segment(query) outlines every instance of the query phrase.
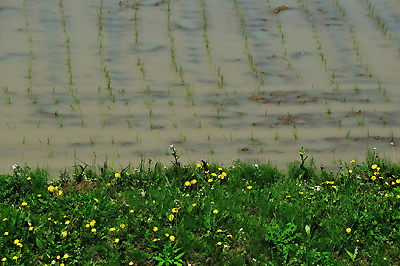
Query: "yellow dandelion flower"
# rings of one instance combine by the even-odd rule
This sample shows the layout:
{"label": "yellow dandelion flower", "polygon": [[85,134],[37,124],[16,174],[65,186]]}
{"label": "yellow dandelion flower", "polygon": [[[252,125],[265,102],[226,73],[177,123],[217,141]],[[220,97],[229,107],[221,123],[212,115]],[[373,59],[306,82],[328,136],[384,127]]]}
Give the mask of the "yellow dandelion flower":
{"label": "yellow dandelion flower", "polygon": [[65,224],[67,225],[71,222],[68,220],[64,222],[66,223]]}
{"label": "yellow dandelion flower", "polygon": [[135,211],[131,209],[129,212],[132,213]]}
{"label": "yellow dandelion flower", "polygon": [[228,175],[224,172],[222,172],[222,175],[225,177]]}
{"label": "yellow dandelion flower", "polygon": [[115,178],[119,178],[120,176],[121,175],[117,172],[116,174],[115,172]]}
{"label": "yellow dandelion flower", "polygon": [[65,266],[65,264],[63,263],[61,263],[60,266]]}
{"label": "yellow dandelion flower", "polygon": [[332,188],[337,189],[337,187],[336,186],[332,186]]}
{"label": "yellow dandelion flower", "polygon": [[2,261],[4,262],[8,259],[5,257],[1,259],[3,260]]}
{"label": "yellow dandelion flower", "polygon": [[196,181],[198,180],[194,179],[189,182],[192,184],[196,184],[198,182]]}
{"label": "yellow dandelion flower", "polygon": [[199,163],[197,163],[197,167],[200,168],[203,166]]}
{"label": "yellow dandelion flower", "polygon": [[287,195],[286,198],[291,198],[291,196],[289,195]]}
{"label": "yellow dandelion flower", "polygon": [[67,236],[67,233],[68,232],[64,231],[61,233],[63,237]]}
{"label": "yellow dandelion flower", "polygon": [[119,239],[117,238],[113,241],[116,243],[120,242],[119,241]]}
{"label": "yellow dandelion flower", "polygon": [[376,180],[376,176],[372,176],[371,178],[373,181]]}
{"label": "yellow dandelion flower", "polygon": [[222,245],[222,242],[217,242],[217,245]]}
{"label": "yellow dandelion flower", "polygon": [[212,201],[211,204],[215,204],[216,203]]}
{"label": "yellow dandelion flower", "polygon": [[37,197],[41,197],[43,195],[39,194],[38,193]]}
{"label": "yellow dandelion flower", "polygon": [[169,237],[169,234],[167,233],[164,235],[167,237]]}
{"label": "yellow dandelion flower", "polygon": [[172,221],[174,219],[174,215],[172,214],[170,215],[169,216],[169,221]]}
{"label": "yellow dandelion flower", "polygon": [[179,209],[177,208],[173,208],[172,211],[174,213],[178,213]]}
{"label": "yellow dandelion flower", "polygon": [[219,171],[222,171],[222,168],[218,168]]}
{"label": "yellow dandelion flower", "polygon": [[27,180],[31,180],[31,177],[27,177]]}
{"label": "yellow dandelion flower", "polygon": [[389,183],[387,182],[385,182],[385,185],[389,186]]}
{"label": "yellow dandelion flower", "polygon": [[155,232],[158,231],[158,227],[153,227],[153,231]]}
{"label": "yellow dandelion flower", "polygon": [[13,256],[13,259],[16,260],[19,258],[17,256]]}
{"label": "yellow dandelion flower", "polygon": [[247,189],[250,189],[248,190],[252,189],[252,186],[247,186]]}
{"label": "yellow dandelion flower", "polygon": [[51,264],[56,264],[56,261],[54,260],[52,260]]}
{"label": "yellow dandelion flower", "polygon": [[63,191],[61,190],[59,191],[58,192],[59,197],[60,196],[63,195]]}
{"label": "yellow dandelion flower", "polygon": [[389,197],[389,193],[388,195],[386,192],[385,197]]}
{"label": "yellow dandelion flower", "polygon": [[18,244],[19,242],[18,238],[17,240],[16,238],[14,241],[14,244]]}
{"label": "yellow dandelion flower", "polygon": [[20,243],[18,243],[17,246],[21,247],[24,246]]}
{"label": "yellow dandelion flower", "polygon": [[189,197],[189,194],[186,194],[185,197]]}
{"label": "yellow dandelion flower", "polygon": [[120,227],[123,228],[126,226],[123,224],[121,224]]}
{"label": "yellow dandelion flower", "polygon": [[68,254],[64,254],[63,258],[66,259],[70,256]]}
{"label": "yellow dandelion flower", "polygon": [[212,213],[217,214],[218,212],[218,210],[216,209],[212,211],[214,212]]}
{"label": "yellow dandelion flower", "polygon": [[7,219],[8,218],[3,218],[3,221],[6,221]]}
{"label": "yellow dandelion flower", "polygon": [[400,179],[396,179],[396,183],[400,183]]}
{"label": "yellow dandelion flower", "polygon": [[209,172],[209,170],[205,171],[206,174],[210,173]]}
{"label": "yellow dandelion flower", "polygon": [[351,168],[350,170],[347,171],[351,174],[352,172]]}
{"label": "yellow dandelion flower", "polygon": [[6,236],[10,234],[7,232],[4,233],[5,237]]}
{"label": "yellow dandelion flower", "polygon": [[400,197],[400,195],[397,195],[396,198],[399,199]]}
{"label": "yellow dandelion flower", "polygon": [[213,182],[213,179],[208,179],[209,184],[210,183]]}
{"label": "yellow dandelion flower", "polygon": [[111,186],[111,184],[109,183],[107,183],[106,186]]}
{"label": "yellow dandelion flower", "polygon": [[379,178],[380,179],[384,179],[381,175]]}
{"label": "yellow dandelion flower", "polygon": [[351,231],[351,228],[347,228],[346,231],[348,233],[352,232]]}
{"label": "yellow dandelion flower", "polygon": [[90,223],[91,226],[94,226],[96,222],[95,220],[92,220]]}
{"label": "yellow dandelion flower", "polygon": [[195,207],[196,205],[196,203],[193,203],[192,206]]}
{"label": "yellow dandelion flower", "polygon": [[355,160],[351,160],[350,163],[350,164],[355,163]]}
{"label": "yellow dandelion flower", "polygon": [[169,237],[170,239],[170,241],[175,241],[175,237],[173,235]]}
{"label": "yellow dandelion flower", "polygon": [[380,171],[380,167],[377,167],[377,171]]}
{"label": "yellow dandelion flower", "polygon": [[60,258],[59,254],[56,258],[59,260]]}
{"label": "yellow dandelion flower", "polygon": [[100,201],[96,198],[93,199],[97,202],[98,202]]}
{"label": "yellow dandelion flower", "polygon": [[133,262],[131,261],[130,260],[129,265],[133,265]]}
{"label": "yellow dandelion flower", "polygon": [[113,231],[117,230],[113,227],[114,228],[110,228],[109,231]]}
{"label": "yellow dandelion flower", "polygon": [[232,235],[228,234],[227,237],[232,238]]}
{"label": "yellow dandelion flower", "polygon": [[92,227],[91,232],[95,233],[97,231],[95,230],[97,229],[93,228]]}
{"label": "yellow dandelion flower", "polygon": [[27,202],[23,202],[22,205],[23,206],[27,206],[28,205]]}
{"label": "yellow dandelion flower", "polygon": [[151,241],[155,242],[157,241],[157,240],[156,238]]}
{"label": "yellow dandelion flower", "polygon": [[375,165],[374,163],[371,167],[371,169],[376,169],[377,167],[376,163]]}
{"label": "yellow dandelion flower", "polygon": [[31,225],[31,227],[29,227],[29,231],[32,231],[34,229]]}
{"label": "yellow dandelion flower", "polygon": [[191,183],[188,181],[186,181],[185,184],[185,186],[190,186]]}
{"label": "yellow dandelion flower", "polygon": [[211,173],[211,177],[212,176],[216,177],[218,175],[215,173]]}
{"label": "yellow dandelion flower", "polygon": [[222,232],[222,229],[218,229],[217,231],[218,233]]}
{"label": "yellow dandelion flower", "polygon": [[48,189],[51,193],[52,192],[56,189],[51,185],[48,187]]}

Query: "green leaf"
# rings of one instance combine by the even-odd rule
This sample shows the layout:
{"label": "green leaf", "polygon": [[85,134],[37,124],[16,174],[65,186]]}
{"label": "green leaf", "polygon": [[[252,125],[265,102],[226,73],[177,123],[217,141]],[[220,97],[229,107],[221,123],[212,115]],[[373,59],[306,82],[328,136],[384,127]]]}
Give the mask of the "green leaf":
{"label": "green leaf", "polygon": [[40,249],[44,249],[44,246],[42,242],[39,238],[36,238],[36,244]]}

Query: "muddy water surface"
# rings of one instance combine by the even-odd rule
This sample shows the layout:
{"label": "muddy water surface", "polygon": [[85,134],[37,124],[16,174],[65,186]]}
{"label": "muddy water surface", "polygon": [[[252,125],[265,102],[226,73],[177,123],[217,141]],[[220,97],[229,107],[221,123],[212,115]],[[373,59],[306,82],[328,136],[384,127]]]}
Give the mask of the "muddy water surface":
{"label": "muddy water surface", "polygon": [[[171,158],[170,145],[174,143],[182,162],[196,162],[201,159],[218,161],[226,165],[239,158],[256,162],[272,161],[284,170],[288,161],[298,159],[299,148],[306,147],[309,156],[316,158],[316,166],[338,167],[337,160],[364,159],[366,149],[378,148],[380,154],[399,159],[400,68],[400,4],[394,0],[372,1],[371,9],[364,1],[231,1],[187,0],[123,2],[105,0],[71,1],[6,1],[0,7],[0,92],[1,172],[10,172],[8,165],[27,163],[32,166],[49,166],[54,175],[80,161],[90,164],[114,160],[117,169],[131,163],[136,167],[144,157],[169,164]],[[290,8],[275,14],[273,10],[283,5]]]}

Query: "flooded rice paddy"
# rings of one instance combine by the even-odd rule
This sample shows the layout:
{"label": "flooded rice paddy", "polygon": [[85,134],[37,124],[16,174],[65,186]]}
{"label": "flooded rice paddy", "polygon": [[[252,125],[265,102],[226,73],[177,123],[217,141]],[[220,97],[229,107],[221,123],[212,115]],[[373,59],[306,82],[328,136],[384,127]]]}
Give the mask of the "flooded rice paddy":
{"label": "flooded rice paddy", "polygon": [[0,172],[10,172],[8,165],[27,163],[32,166],[49,166],[53,174],[80,162],[102,164],[106,159],[118,169],[131,163],[137,167],[142,157],[169,164],[171,157],[170,144],[174,145],[183,163],[204,159],[230,165],[235,158],[263,162],[270,160],[283,169],[288,161],[299,159],[298,151],[303,145],[317,164],[332,168],[338,167],[337,159],[364,159],[367,148],[377,148],[380,153],[396,160],[400,157],[398,146],[400,99],[400,4],[398,0],[336,1],[221,0],[122,1],[114,0],[24,1],[4,0],[0,7],[0,133]]}

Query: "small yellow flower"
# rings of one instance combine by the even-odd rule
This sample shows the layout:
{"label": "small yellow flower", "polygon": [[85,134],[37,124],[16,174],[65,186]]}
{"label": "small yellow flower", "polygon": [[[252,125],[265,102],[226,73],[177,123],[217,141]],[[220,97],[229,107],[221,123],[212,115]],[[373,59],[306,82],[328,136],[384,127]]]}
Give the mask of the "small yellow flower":
{"label": "small yellow flower", "polygon": [[377,171],[380,171],[380,167],[377,167]]}
{"label": "small yellow flower", "polygon": [[13,259],[16,260],[19,258],[17,256],[13,256]]}
{"label": "small yellow flower", "polygon": [[175,241],[175,237],[174,236],[170,236],[170,241]]}
{"label": "small yellow flower", "polygon": [[347,171],[351,174],[352,172],[351,168],[350,170]]}
{"label": "small yellow flower", "polygon": [[385,182],[385,185],[389,186],[389,183],[387,182]]}
{"label": "small yellow flower", "polygon": [[218,210],[216,209],[212,211],[214,212],[212,213],[217,214],[218,212]]}
{"label": "small yellow flower", "polygon": [[157,241],[157,240],[156,238],[151,241],[155,242]]}
{"label": "small yellow flower", "polygon": [[398,183],[400,183],[400,179],[396,179],[396,183],[400,184]]}
{"label": "small yellow flower", "polygon": [[18,243],[17,246],[21,247],[24,246],[20,243]]}
{"label": "small yellow flower", "polygon": [[185,186],[190,186],[191,183],[188,181],[186,181],[185,184]]}
{"label": "small yellow flower", "polygon": [[120,227],[123,228],[126,226],[123,224],[121,224]]}
{"label": "small yellow flower", "polygon": [[111,184],[109,183],[107,183],[106,186],[111,186]]}
{"label": "small yellow flower", "polygon": [[60,196],[63,195],[63,191],[61,190],[59,191],[58,192],[59,197]]}
{"label": "small yellow flower", "polygon": [[291,196],[289,195],[287,195],[286,198],[291,198]]}
{"label": "small yellow flower", "polygon": [[173,208],[172,211],[174,213],[178,213],[179,209],[177,208]]}
{"label": "small yellow flower", "polygon": [[385,197],[389,197],[389,193],[388,195],[386,192]]}
{"label": "small yellow flower", "polygon": [[198,180],[194,179],[189,182],[192,184],[196,184],[198,182],[196,181]]}
{"label": "small yellow flower", "polygon": [[215,204],[212,200],[211,204]]}
{"label": "small yellow flower", "polygon": [[209,172],[209,170],[205,171],[206,174],[210,173]]}
{"label": "small yellow flower", "polygon": [[48,187],[48,189],[51,193],[52,192],[56,189],[51,185]]}
{"label": "small yellow flower", "polygon": [[29,227],[29,229],[31,232],[34,228],[33,227]]}
{"label": "small yellow flower", "polygon": [[230,235],[227,235],[227,237],[232,238],[232,235],[228,234]]}
{"label": "small yellow flower", "polygon": [[304,194],[304,192],[299,192],[299,194]]}
{"label": "small yellow flower", "polygon": [[376,176],[372,176],[371,178],[373,181],[376,180]]}
{"label": "small yellow flower", "polygon": [[63,237],[67,236],[67,233],[68,232],[64,231],[61,233]]}
{"label": "small yellow flower", "polygon": [[10,234],[7,232],[4,233],[5,237],[6,236]]}
{"label": "small yellow flower", "polygon": [[380,179],[384,179],[381,175],[379,178]]}
{"label": "small yellow flower", "polygon": [[195,207],[196,205],[196,203],[193,203],[192,206]]}
{"label": "small yellow flower", "polygon": [[129,265],[133,265],[133,262],[131,261],[130,260]]}
{"label": "small yellow flower", "polygon": [[27,206],[28,205],[27,202],[23,202],[22,205],[23,206]]}
{"label": "small yellow flower", "polygon": [[218,233],[222,232],[222,229],[218,229],[217,231]]}
{"label": "small yellow flower", "polygon": [[135,211],[131,209],[129,212],[132,213]]}
{"label": "small yellow flower", "polygon": [[56,258],[59,260],[60,258],[59,254]]}
{"label": "small yellow flower", "polygon": [[153,231],[155,232],[158,231],[158,227],[153,227]]}
{"label": "small yellow flower", "polygon": [[50,222],[52,218],[50,217],[48,219]]}
{"label": "small yellow flower", "polygon": [[169,234],[167,233],[164,235],[167,237],[169,237]]}
{"label": "small yellow flower", "polygon": [[218,168],[219,171],[222,171],[222,168]]}
{"label": "small yellow flower", "polygon": [[352,232],[351,231],[351,228],[347,228],[346,231],[348,233]]}
{"label": "small yellow flower", "polygon": [[90,224],[86,224],[87,229],[89,226],[90,228]]}
{"label": "small yellow flower", "polygon": [[169,221],[172,221],[174,219],[174,215],[172,214],[170,215],[169,216]]}
{"label": "small yellow flower", "polygon": [[208,179],[209,184],[210,183],[213,182],[213,179]]}
{"label": "small yellow flower", "polygon": [[71,222],[68,220],[64,222],[66,223],[65,224],[67,225]]}
{"label": "small yellow flower", "polygon": [[96,222],[95,220],[92,220],[90,223],[91,226],[94,226]]}
{"label": "small yellow flower", "polygon": [[248,190],[252,189],[252,186],[247,186],[247,189],[250,189]]}
{"label": "small yellow flower", "polygon": [[355,160],[351,160],[350,163],[350,164],[355,163]]}
{"label": "small yellow flower", "polygon": [[38,193],[37,197],[41,197],[43,195],[39,194]]}
{"label": "small yellow flower", "polygon": [[52,260],[51,264],[56,264],[56,261],[54,260]]}
{"label": "small yellow flower", "polygon": [[116,174],[115,172],[115,178],[119,178],[120,176],[121,175],[117,172]]}
{"label": "small yellow flower", "polygon": [[217,245],[222,245],[222,242],[217,242]]}
{"label": "small yellow flower", "polygon": [[203,166],[199,163],[197,163],[197,167],[200,168]]}
{"label": "small yellow flower", "polygon": [[114,228],[110,228],[109,231],[113,231],[117,230],[113,227]]}
{"label": "small yellow flower", "polygon": [[61,263],[60,266],[65,266],[65,264],[63,263]]}
{"label": "small yellow flower", "polygon": [[9,218],[3,218],[3,221],[5,221]]}
{"label": "small yellow flower", "polygon": [[228,175],[224,172],[223,171],[221,175],[225,177]]}
{"label": "small yellow flower", "polygon": [[97,202],[98,202],[100,201],[96,198],[93,199]]}
{"label": "small yellow flower", "polygon": [[186,194],[185,197],[189,197],[189,194]]}
{"label": "small yellow flower", "polygon": [[335,186],[333,186],[331,187],[337,190],[337,187]]}
{"label": "small yellow flower", "polygon": [[63,258],[66,259],[70,256],[68,254],[64,254]]}
{"label": "small yellow flower", "polygon": [[116,243],[120,242],[119,241],[119,239],[117,238],[113,241]]}
{"label": "small yellow flower", "polygon": [[3,260],[2,261],[4,262],[8,259],[5,257],[1,259]]}
{"label": "small yellow flower", "polygon": [[377,167],[376,163],[375,165],[374,163],[371,167],[371,169],[376,169]]}
{"label": "small yellow flower", "polygon": [[19,242],[19,240],[17,238],[15,241],[14,239],[14,244],[18,244]]}
{"label": "small yellow flower", "polygon": [[31,177],[27,177],[27,180],[31,180]]}
{"label": "small yellow flower", "polygon": [[397,195],[396,198],[399,199],[400,197],[400,195]]}
{"label": "small yellow flower", "polygon": [[97,229],[93,228],[92,227],[91,232],[95,233],[97,231],[95,230]]}
{"label": "small yellow flower", "polygon": [[215,173],[211,173],[211,177],[212,176],[216,177],[218,175]]}

